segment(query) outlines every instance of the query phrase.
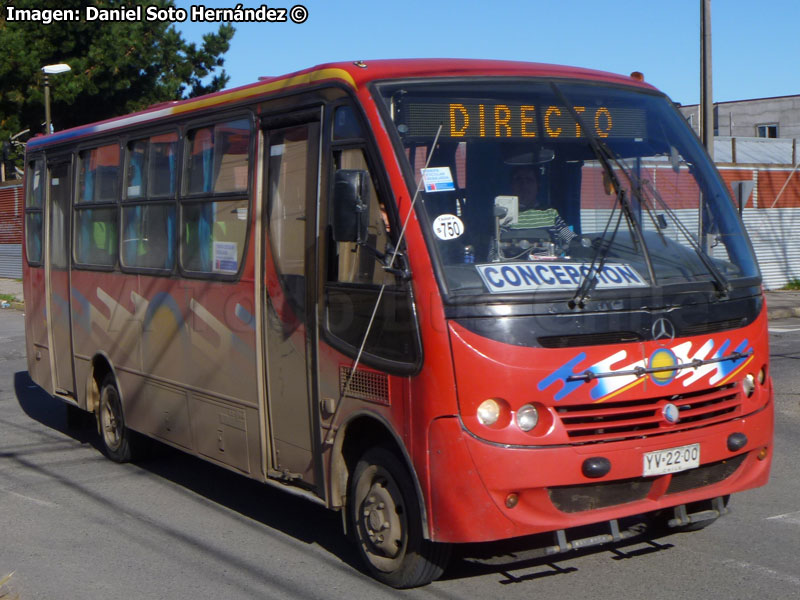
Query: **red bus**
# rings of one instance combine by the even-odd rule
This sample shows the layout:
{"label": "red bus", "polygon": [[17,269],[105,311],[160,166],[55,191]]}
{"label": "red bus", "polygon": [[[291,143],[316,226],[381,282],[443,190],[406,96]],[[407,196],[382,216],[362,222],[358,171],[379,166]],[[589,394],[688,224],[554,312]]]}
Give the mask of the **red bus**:
{"label": "red bus", "polygon": [[[637,514],[682,529],[700,528],[726,512],[729,495],[767,482],[772,456],[773,409],[766,314],[758,265],[728,191],[699,142],[666,96],[637,78],[553,65],[468,60],[399,60],[332,64],[34,139],[27,144],[24,279],[29,370],[34,381],[67,404],[69,414],[94,413],[108,458],[132,460],[152,438],[341,512],[370,574],[396,588],[426,584],[442,573],[453,544],[509,539],[553,531],[552,553],[627,537],[624,519]],[[607,533],[580,537],[589,524]]]}

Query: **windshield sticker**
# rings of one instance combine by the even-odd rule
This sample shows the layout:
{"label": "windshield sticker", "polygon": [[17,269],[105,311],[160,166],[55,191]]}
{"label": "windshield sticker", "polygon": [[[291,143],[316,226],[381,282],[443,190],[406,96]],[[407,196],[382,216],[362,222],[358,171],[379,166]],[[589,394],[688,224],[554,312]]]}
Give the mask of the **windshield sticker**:
{"label": "windshield sticker", "polygon": [[444,214],[437,217],[433,224],[433,230],[436,236],[441,240],[452,240],[461,236],[464,232],[464,225],[462,221],[458,216],[450,214]]}
{"label": "windshield sticker", "polygon": [[[582,283],[583,279],[590,271],[591,265],[559,262],[534,264],[516,263],[500,263],[477,265],[476,268],[491,294],[555,290],[574,290]],[[647,287],[647,282],[631,265],[607,263],[596,275],[596,289],[605,289],[639,287]]]}
{"label": "windshield sticker", "polygon": [[449,167],[434,167],[421,170],[426,192],[434,192],[451,191],[455,190],[454,181]]}

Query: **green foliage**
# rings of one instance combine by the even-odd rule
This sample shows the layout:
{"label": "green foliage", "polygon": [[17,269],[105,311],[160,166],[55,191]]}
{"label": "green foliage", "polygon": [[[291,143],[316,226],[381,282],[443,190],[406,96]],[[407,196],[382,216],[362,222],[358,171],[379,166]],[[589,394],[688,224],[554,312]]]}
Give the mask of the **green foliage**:
{"label": "green foliage", "polygon": [[781,289],[788,290],[800,290],[800,279],[795,278],[788,281],[788,283]]}
{"label": "green foliage", "polygon": [[33,135],[43,131],[44,101],[42,65],[68,63],[73,70],[69,73],[50,76],[52,120],[55,129],[59,130],[132,112],[156,103],[201,95],[222,89],[229,79],[225,71],[213,74],[224,62],[222,56],[227,50],[235,30],[230,24],[222,24],[216,33],[205,34],[201,47],[186,42],[172,24],[146,21],[116,22],[53,22],[47,25],[34,22],[6,21],[5,5],[12,5],[19,9],[79,9],[82,15],[86,5],[111,8],[143,5],[174,6],[173,0],[150,0],[135,2],[119,0],[0,0],[0,142],[28,127]]}

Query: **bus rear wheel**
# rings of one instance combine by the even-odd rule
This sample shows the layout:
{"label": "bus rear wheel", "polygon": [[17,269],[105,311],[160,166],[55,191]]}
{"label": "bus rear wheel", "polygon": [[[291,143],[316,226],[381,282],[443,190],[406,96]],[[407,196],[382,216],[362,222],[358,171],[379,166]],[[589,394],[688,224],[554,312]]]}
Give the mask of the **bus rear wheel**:
{"label": "bus rear wheel", "polygon": [[450,554],[450,545],[430,542],[423,537],[420,510],[411,478],[404,464],[391,451],[377,446],[366,452],[357,464],[351,479],[348,508],[360,554],[370,574],[378,580],[395,588],[409,588],[425,585],[438,578],[443,572]]}
{"label": "bus rear wheel", "polygon": [[101,387],[99,407],[97,417],[105,454],[112,460],[119,463],[129,462],[138,456],[139,446],[139,441],[135,433],[126,427],[119,393],[114,376],[109,373],[104,379]]}

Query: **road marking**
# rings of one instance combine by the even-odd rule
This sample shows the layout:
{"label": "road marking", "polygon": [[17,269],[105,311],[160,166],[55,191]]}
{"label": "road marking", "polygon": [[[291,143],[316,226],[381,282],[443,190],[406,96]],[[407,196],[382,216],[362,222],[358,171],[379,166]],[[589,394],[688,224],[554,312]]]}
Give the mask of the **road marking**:
{"label": "road marking", "polygon": [[787,582],[796,586],[800,586],[800,578],[789,574],[778,571],[768,567],[743,561],[732,559],[722,560],[720,564],[727,565],[733,565],[739,569],[753,571],[766,576],[772,579]]}
{"label": "road marking", "polygon": [[8,490],[1,490],[6,493],[22,499],[30,501],[38,505],[47,507],[51,508],[55,508],[59,505],[47,501],[35,498],[21,494]]}
{"label": "road marking", "polygon": [[789,328],[773,327],[769,327],[769,332],[772,333],[784,333],[795,332],[800,331],[800,328]]}
{"label": "road marking", "polygon": [[788,513],[767,518],[766,520],[780,520],[788,522],[795,524],[800,525],[800,511],[796,512]]}

